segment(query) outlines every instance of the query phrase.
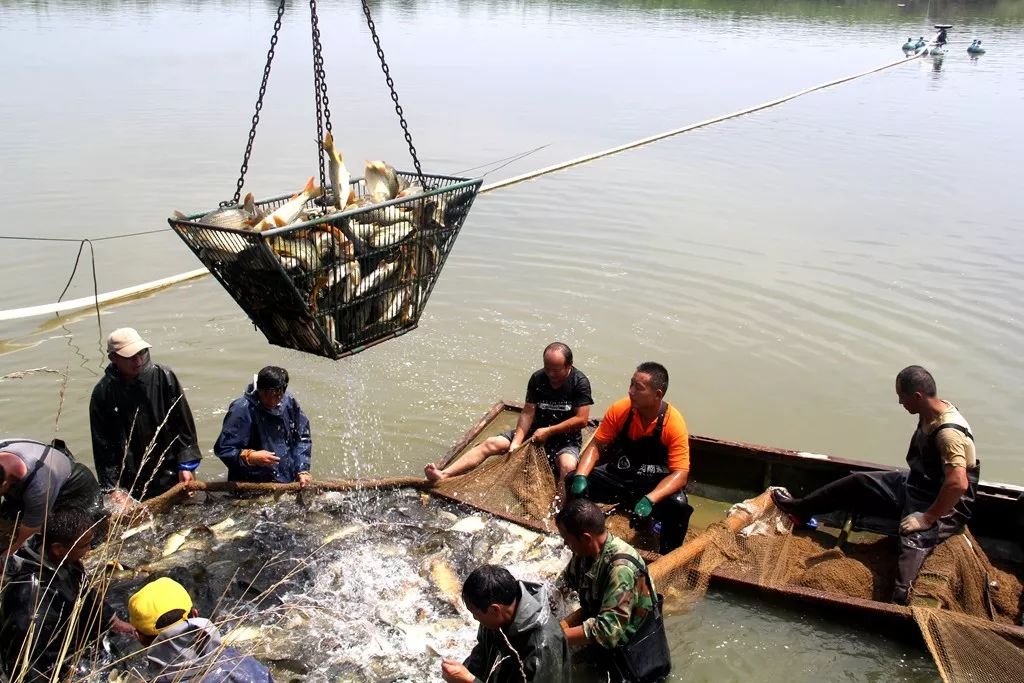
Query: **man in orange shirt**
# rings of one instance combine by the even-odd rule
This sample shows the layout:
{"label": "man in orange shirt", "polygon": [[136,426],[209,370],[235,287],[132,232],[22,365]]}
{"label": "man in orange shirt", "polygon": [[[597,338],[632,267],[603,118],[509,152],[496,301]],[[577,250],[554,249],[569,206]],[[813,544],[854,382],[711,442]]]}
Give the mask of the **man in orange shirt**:
{"label": "man in orange shirt", "polygon": [[663,554],[683,544],[692,511],[685,493],[689,469],[689,438],[686,423],[679,411],[664,400],[669,378],[665,367],[655,362],[644,362],[637,367],[630,383],[628,395],[608,408],[591,443],[582,455],[578,468],[569,480],[569,497],[586,497],[599,502],[613,502],[632,507],[634,522],[660,524],[660,552]]}

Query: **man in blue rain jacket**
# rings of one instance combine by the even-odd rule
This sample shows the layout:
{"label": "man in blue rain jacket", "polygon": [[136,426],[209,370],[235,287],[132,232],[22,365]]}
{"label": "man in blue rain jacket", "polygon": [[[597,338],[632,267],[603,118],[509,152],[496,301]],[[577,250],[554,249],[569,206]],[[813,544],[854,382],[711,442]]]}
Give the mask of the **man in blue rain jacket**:
{"label": "man in blue rain jacket", "polygon": [[273,482],[286,483],[296,481],[305,486],[311,482],[310,470],[312,446],[309,422],[293,394],[287,392],[289,376],[285,369],[273,365],[261,369],[253,383],[248,386],[243,396],[232,402],[225,417],[222,430],[214,446],[215,454],[227,465],[230,481],[249,482]]}

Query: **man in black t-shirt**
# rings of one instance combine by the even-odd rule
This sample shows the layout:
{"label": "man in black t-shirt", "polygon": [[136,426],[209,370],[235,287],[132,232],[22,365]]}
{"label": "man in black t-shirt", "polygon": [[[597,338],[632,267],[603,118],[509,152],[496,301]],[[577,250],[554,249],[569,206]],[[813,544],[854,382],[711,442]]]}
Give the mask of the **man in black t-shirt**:
{"label": "man in black t-shirt", "polygon": [[581,431],[589,419],[589,410],[593,402],[589,380],[582,372],[573,366],[572,351],[565,343],[555,342],[546,347],[543,354],[544,368],[533,373],[528,383],[525,404],[515,429],[486,439],[443,470],[430,463],[424,469],[427,479],[435,482],[470,471],[490,456],[516,450],[528,437],[543,445],[560,484],[567,475],[575,470],[580,453],[582,438]]}

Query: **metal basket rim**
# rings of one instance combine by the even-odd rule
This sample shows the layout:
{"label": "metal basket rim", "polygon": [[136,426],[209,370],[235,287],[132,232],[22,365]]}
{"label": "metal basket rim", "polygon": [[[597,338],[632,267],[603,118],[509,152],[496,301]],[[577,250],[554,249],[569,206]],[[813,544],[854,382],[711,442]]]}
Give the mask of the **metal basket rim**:
{"label": "metal basket rim", "polygon": [[[483,181],[483,177],[471,178],[463,178],[455,176],[424,174],[424,177],[443,180],[454,180],[458,182],[438,188],[421,194],[408,197],[396,198],[367,207],[331,214],[318,219],[279,227],[257,233],[244,229],[198,224],[193,221],[211,211],[205,210],[186,215],[185,218],[169,217],[168,222],[173,226],[180,223],[187,223],[201,227],[235,233],[268,235],[281,234],[275,231],[283,231],[300,226],[310,226],[341,217],[346,217],[359,212],[389,206],[421,197],[426,197],[475,185],[480,186]],[[256,205],[288,199],[295,196],[295,192],[255,201]],[[408,175],[417,175],[413,172],[395,171],[398,173]],[[364,180],[360,177],[352,179],[353,183]],[[237,208],[241,205],[236,204],[224,208]]]}

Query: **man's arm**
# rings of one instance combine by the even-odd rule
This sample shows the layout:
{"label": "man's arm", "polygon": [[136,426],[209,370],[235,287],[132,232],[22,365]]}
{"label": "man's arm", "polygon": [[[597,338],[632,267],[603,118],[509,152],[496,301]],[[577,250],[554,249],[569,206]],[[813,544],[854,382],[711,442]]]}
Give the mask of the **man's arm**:
{"label": "man's arm", "polygon": [[602,450],[607,445],[594,438],[583,452],[576,470],[576,474],[580,476],[588,476],[600,461]]}
{"label": "man's arm", "polygon": [[[584,639],[578,642],[593,642],[604,648],[614,648],[621,644],[632,615],[636,577],[635,572],[629,567],[622,565],[613,565],[608,572],[607,584],[604,589],[601,607],[596,617],[585,620],[580,628],[583,632]],[[571,643],[580,637],[572,626],[566,634]]]}
{"label": "man's arm", "polygon": [[298,474],[309,474],[311,467],[311,462],[312,446],[310,424],[308,418],[296,400],[295,407],[298,413],[297,425],[296,426],[298,434],[298,442],[295,447],[295,454]]}
{"label": "man's arm", "polygon": [[108,493],[117,488],[122,468],[122,462],[125,444],[118,444],[119,436],[119,426],[117,420],[106,415],[101,404],[104,399],[99,396],[99,384],[94,391],[90,403],[89,411],[94,464],[101,489],[104,493]]}
{"label": "man's arm", "polygon": [[174,439],[171,446],[172,456],[175,467],[185,463],[191,463],[201,460],[202,455],[198,445],[197,432],[192,413],[183,390],[177,377],[170,369],[162,368],[165,382],[166,404],[170,406],[166,428],[171,429]]}
{"label": "man's arm", "polygon": [[653,505],[683,489],[686,485],[688,480],[688,471],[683,470],[672,472],[662,479],[654,489],[646,495]]}
{"label": "man's arm", "polygon": [[537,429],[534,434],[534,438],[539,441],[543,442],[554,435],[582,430],[586,425],[589,420],[589,405],[586,405],[577,407],[573,416],[561,422],[551,426]]}
{"label": "man's arm", "polygon": [[241,450],[247,448],[250,441],[252,425],[248,407],[243,403],[244,399],[235,401],[230,405],[223,422],[222,429],[214,445],[214,454],[227,465],[244,465],[240,459]]}
{"label": "man's arm", "polygon": [[520,446],[533,423],[536,410],[536,403],[526,402],[520,414],[510,446],[511,451]]}
{"label": "man's arm", "polygon": [[945,475],[943,484],[935,501],[924,514],[928,526],[932,526],[942,517],[951,512],[962,496],[968,490],[969,484],[966,469],[962,467],[946,465],[944,469]]}

